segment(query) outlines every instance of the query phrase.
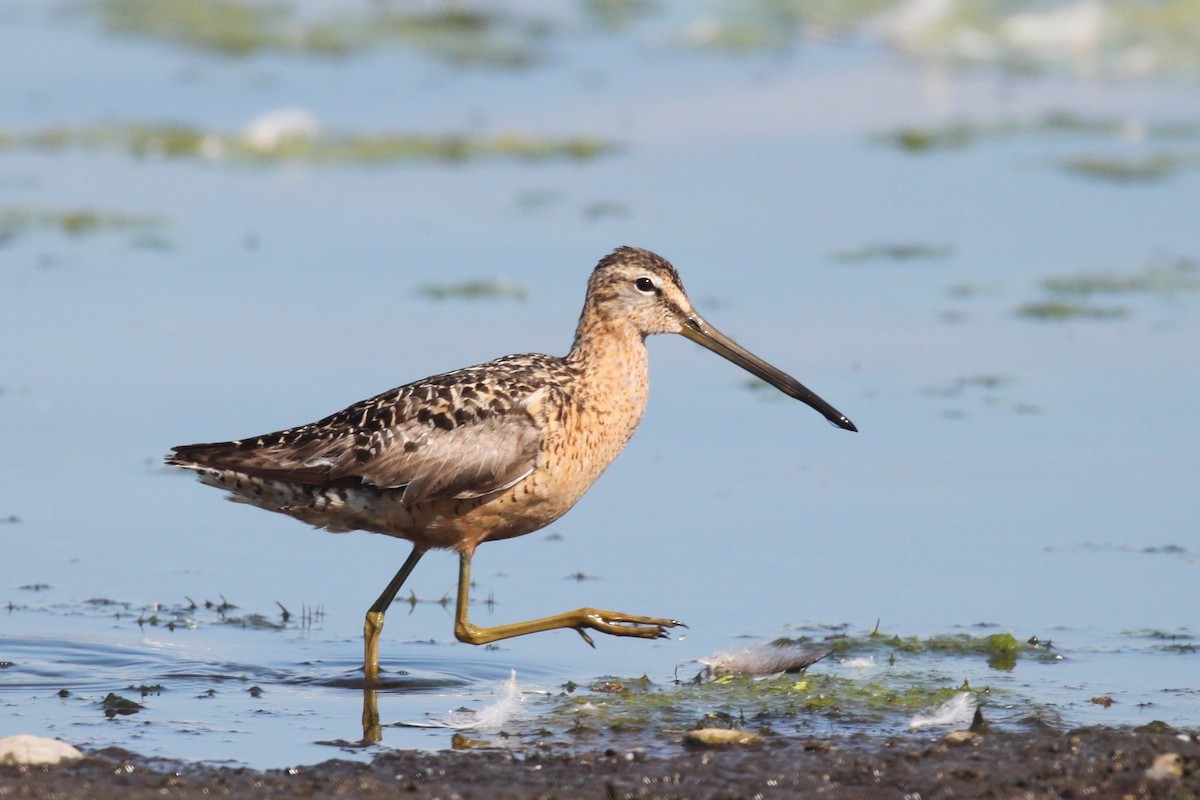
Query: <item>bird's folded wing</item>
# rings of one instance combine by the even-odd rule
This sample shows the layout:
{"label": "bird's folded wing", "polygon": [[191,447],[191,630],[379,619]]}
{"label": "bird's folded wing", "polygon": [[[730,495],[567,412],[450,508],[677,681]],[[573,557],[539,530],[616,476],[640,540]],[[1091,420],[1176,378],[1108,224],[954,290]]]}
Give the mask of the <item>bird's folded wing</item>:
{"label": "bird's folded wing", "polygon": [[541,441],[541,431],[520,397],[507,402],[459,409],[456,415],[429,403],[409,406],[401,400],[387,412],[386,426],[371,418],[367,406],[353,407],[318,423],[250,439],[221,443],[178,447],[167,462],[180,466],[230,469],[253,476],[318,486],[361,485],[404,491],[403,500],[407,505],[434,499],[479,497],[509,487],[533,471]]}

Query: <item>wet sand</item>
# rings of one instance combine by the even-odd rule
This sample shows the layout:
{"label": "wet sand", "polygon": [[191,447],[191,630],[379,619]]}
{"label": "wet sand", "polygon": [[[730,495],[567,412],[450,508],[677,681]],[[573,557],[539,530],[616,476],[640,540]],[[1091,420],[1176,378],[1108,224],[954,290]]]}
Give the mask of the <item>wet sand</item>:
{"label": "wet sand", "polygon": [[133,800],[140,798],[387,797],[488,799],[519,798],[745,798],[799,797],[862,798],[900,797],[941,798],[1195,798],[1200,796],[1200,745],[1195,736],[1096,729],[1069,731],[1042,730],[985,734],[959,744],[940,736],[845,740],[787,740],[734,749],[688,750],[661,757],[614,751],[555,756],[534,751],[398,752],[383,754],[368,764],[338,760],[292,769],[262,771],[146,761],[122,750],[101,750],[74,764],[57,767],[0,767],[0,798],[89,798]]}

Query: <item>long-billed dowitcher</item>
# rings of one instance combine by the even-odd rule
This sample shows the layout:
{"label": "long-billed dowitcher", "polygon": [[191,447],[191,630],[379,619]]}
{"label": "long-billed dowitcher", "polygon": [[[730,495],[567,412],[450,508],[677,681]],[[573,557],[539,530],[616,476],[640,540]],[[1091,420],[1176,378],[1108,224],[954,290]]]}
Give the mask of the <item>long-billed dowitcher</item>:
{"label": "long-billed dowitcher", "polygon": [[648,393],[646,335],[676,332],[709,349],[811,407],[841,429],[857,430],[848,418],[790,376],[764,362],[712,327],[694,310],[671,263],[648,251],[623,246],[601,260],[592,273],[572,348],[564,358],[535,354],[506,356],[487,363],[423,379],[360,402],[315,423],[241,440],[176,447],[166,463],[196,471],[201,482],[230,492],[231,499],[288,515],[328,531],[366,530],[412,541],[411,554],[366,614],[364,674],[369,685],[378,681],[378,643],[386,610],[420,558],[434,547],[457,550],[460,560],[454,635],[463,642],[479,644],[550,629],[573,628],[591,645],[588,629],[619,636],[660,638],[679,621],[586,608],[539,619],[485,628],[468,620],[471,560],[480,543],[523,535],[545,527],[568,511],[622,450],[641,420]]}

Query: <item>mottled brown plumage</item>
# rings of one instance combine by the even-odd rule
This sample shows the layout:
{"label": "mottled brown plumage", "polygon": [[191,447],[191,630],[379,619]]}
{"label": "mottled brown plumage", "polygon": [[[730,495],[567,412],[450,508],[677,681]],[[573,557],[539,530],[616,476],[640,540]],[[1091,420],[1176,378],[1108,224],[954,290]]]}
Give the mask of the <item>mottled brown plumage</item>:
{"label": "mottled brown plumage", "polygon": [[602,259],[593,272],[571,352],[563,358],[537,354],[512,356],[417,381],[355,404],[318,422],[248,439],[177,447],[166,463],[196,471],[202,482],[229,491],[232,499],[288,515],[329,531],[366,530],[411,540],[413,552],[367,615],[365,672],[369,683],[378,680],[378,638],[385,610],[422,554],[432,548],[454,548],[461,556],[455,635],[466,642],[481,643],[552,628],[574,627],[590,643],[586,628],[617,635],[659,638],[678,621],[588,609],[506,626],[479,628],[467,620],[470,559],[479,543],[526,534],[548,525],[570,509],[624,447],[642,417],[648,389],[645,335],[680,332],[817,409],[836,425],[854,431],[848,419],[790,377],[754,357],[710,326],[693,310],[674,268],[659,255],[626,246]]}

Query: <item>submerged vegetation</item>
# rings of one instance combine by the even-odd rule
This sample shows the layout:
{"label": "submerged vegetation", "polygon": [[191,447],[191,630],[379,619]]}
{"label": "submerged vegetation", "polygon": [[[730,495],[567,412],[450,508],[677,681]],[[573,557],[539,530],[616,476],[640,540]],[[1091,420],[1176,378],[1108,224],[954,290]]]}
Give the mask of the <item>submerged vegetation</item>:
{"label": "submerged vegetation", "polygon": [[1090,178],[1120,183],[1152,182],[1164,179],[1184,168],[1200,166],[1200,154],[1156,153],[1145,157],[1081,156],[1061,160],[1060,167],[1068,173]]}
{"label": "submerged vegetation", "polygon": [[1125,316],[1129,312],[1124,306],[1098,305],[1088,301],[1096,295],[1107,296],[1143,294],[1172,295],[1200,290],[1200,264],[1191,259],[1180,258],[1165,264],[1151,264],[1137,272],[1124,274],[1112,272],[1080,274],[1048,278],[1042,281],[1041,288],[1049,295],[1048,299],[1026,303],[1015,309],[1018,316],[1037,320],[1111,319]]}
{"label": "submerged vegetation", "polygon": [[523,300],[528,296],[526,291],[522,286],[489,279],[481,279],[458,283],[442,284],[424,284],[418,288],[418,292],[424,297],[435,300],[456,299],[504,299]]}
{"label": "submerged vegetation", "polygon": [[297,112],[275,112],[257,120],[240,134],[223,134],[188,125],[146,124],[76,128],[58,127],[26,133],[0,133],[0,151],[20,149],[51,152],[69,149],[105,149],[123,151],[135,157],[192,158],[206,161],[263,164],[298,162],[317,164],[344,163],[383,163],[412,160],[461,162],[484,158],[512,158],[531,161],[559,159],[586,160],[604,155],[615,149],[611,142],[585,137],[547,138],[514,133],[489,135],[376,134],[331,134],[318,131],[314,122],[296,126]]}
{"label": "submerged vegetation", "polygon": [[1101,294],[1161,293],[1170,294],[1200,290],[1200,263],[1190,259],[1181,258],[1166,264],[1151,264],[1139,272],[1126,274],[1109,273],[1080,274],[1072,276],[1046,278],[1041,284],[1045,290],[1056,295],[1068,295],[1089,296]]}
{"label": "submerged vegetation", "polygon": [[949,245],[918,242],[900,242],[898,243],[871,243],[858,248],[836,251],[831,255],[832,261],[844,263],[858,263],[874,261],[883,261],[906,262],[927,259],[943,259],[953,255],[953,248]]}
{"label": "submerged vegetation", "polygon": [[1017,316],[1029,319],[1052,321],[1064,321],[1078,319],[1104,320],[1121,318],[1127,315],[1127,309],[1117,306],[1098,306],[1082,303],[1050,300],[1031,302],[1020,305],[1015,312]]}
{"label": "submerged vegetation", "polygon": [[900,0],[857,0],[841,3],[824,0],[763,1],[710,5],[684,29],[684,41],[698,49],[730,52],[789,49],[803,43],[806,38],[848,38],[867,31],[880,38],[893,49],[913,61],[936,64],[938,70],[994,67],[1017,75],[1066,70],[1086,76],[1107,75],[1143,77],[1156,74],[1193,75],[1200,71],[1200,7],[1192,0],[1166,0],[1137,5],[1111,0],[1077,2],[935,3],[913,3]]}
{"label": "submerged vegetation", "polygon": [[[972,123],[960,121],[938,127],[918,128],[908,127],[881,134],[878,139],[911,154],[963,149],[979,142],[1020,137],[1042,137],[1067,135],[1137,144],[1140,150],[1151,143],[1155,148],[1151,153],[1123,154],[1090,154],[1052,158],[1052,163],[1067,174],[1119,183],[1152,182],[1162,180],[1183,169],[1200,167],[1200,123],[1175,121],[1147,122],[1132,119],[1092,118],[1056,110],[1029,122]],[[1185,149],[1162,149],[1169,143],[1178,148],[1180,142],[1193,145]]]}
{"label": "submerged vegetation", "polygon": [[[714,53],[791,51],[811,38],[827,39],[871,34],[908,59],[960,70],[988,66],[1019,74],[1066,69],[1087,76],[1195,75],[1200,72],[1200,6],[1191,0],[1169,0],[1143,5],[1106,0],[1084,3],[943,3],[925,5],[893,0],[856,0],[838,3],[827,0],[759,0],[737,3],[711,3],[672,20],[652,41]],[[657,15],[662,6],[649,0],[589,0],[574,9],[532,12],[475,2],[413,7],[394,0],[379,0],[326,12],[321,6],[276,0],[80,0],[111,33],[180,45],[219,56],[246,57],[265,53],[340,58],[378,46],[401,46],[454,65],[511,68],[527,67],[544,61],[547,37],[561,29],[589,26],[605,33],[627,31]]]}
{"label": "submerged vegetation", "polygon": [[1007,391],[1017,382],[1012,378],[1004,375],[992,374],[978,374],[959,377],[948,383],[940,385],[927,385],[920,388],[921,394],[947,401],[955,401],[958,405],[943,409],[943,418],[962,419],[968,414],[962,404],[969,401],[982,406],[1006,410],[1019,414],[1028,415],[1041,413],[1042,407],[1036,403],[1013,399],[1006,397]]}
{"label": "submerged vegetation", "polygon": [[[779,640],[772,645],[747,648],[752,656],[765,648],[818,647],[813,653],[833,652],[828,658],[800,674],[786,673],[757,677],[727,674],[712,679],[712,670],[701,670],[692,678],[680,677],[672,683],[658,684],[646,676],[631,678],[605,677],[585,688],[569,682],[560,694],[546,699],[532,724],[544,734],[552,733],[593,744],[609,736],[635,733],[658,740],[688,740],[688,732],[724,729],[751,734],[767,738],[807,731],[819,719],[825,733],[908,729],[915,719],[966,693],[997,721],[1006,715],[1015,720],[1031,712],[1030,706],[996,687],[970,684],[963,676],[979,674],[972,660],[981,658],[989,671],[1010,672],[1022,658],[1058,659],[1051,645],[1033,638],[1023,643],[1009,632],[979,636],[963,633],[922,637],[904,637],[873,631],[862,636],[839,633]],[[1001,694],[1006,712],[987,704]],[[959,677],[947,678],[947,672],[958,671],[962,658]],[[1019,717],[1012,717],[1013,709],[1024,705]]]}
{"label": "submerged vegetation", "polygon": [[[1054,657],[1052,643],[1040,641],[1036,636],[1022,643],[1011,633],[1000,633],[983,636],[961,633],[931,636],[926,638],[889,635],[876,630],[865,636],[851,636],[840,634],[826,637],[824,643],[835,655],[874,656],[886,656],[891,664],[901,655],[983,656],[990,668],[1005,671],[1012,670],[1021,656]],[[782,639],[779,643],[803,643],[808,639]]]}
{"label": "submerged vegetation", "polygon": [[509,18],[492,9],[455,5],[419,12],[388,2],[371,4],[366,11],[332,13],[312,19],[290,3],[243,0],[94,0],[93,7],[106,29],[114,33],[173,43],[224,56],[240,57],[266,53],[279,53],[323,57],[343,57],[362,50],[387,45],[405,46],[456,65],[515,68],[528,66],[540,58],[539,42],[550,26],[544,20]]}
{"label": "submerged vegetation", "polygon": [[1113,140],[1142,142],[1147,141],[1165,142],[1200,141],[1200,122],[1170,121],[1145,122],[1138,119],[1082,116],[1072,112],[1059,110],[1048,112],[1030,121],[1006,121],[991,123],[952,122],[944,125],[924,128],[906,127],[878,135],[879,140],[911,153],[950,149],[960,149],[979,142],[1007,139],[1018,137],[1071,135]]}
{"label": "submerged vegetation", "polygon": [[84,208],[65,210],[38,210],[18,208],[0,208],[0,247],[21,236],[37,231],[51,231],[73,238],[104,232],[130,232],[133,236],[131,243],[134,247],[161,249],[170,245],[162,235],[163,221],[156,217],[105,212]]}
{"label": "submerged vegetation", "polygon": [[629,680],[611,678],[589,689],[565,692],[550,701],[548,709],[539,715],[539,724],[568,733],[574,739],[633,732],[653,732],[665,736],[676,736],[682,731],[715,728],[739,728],[766,734],[816,716],[839,720],[844,725],[891,722],[906,725],[911,715],[941,704],[960,690],[958,686],[939,685],[936,681],[900,680],[876,676],[864,679],[824,674],[790,675],[761,679],[730,677],[710,682],[657,685],[644,678]]}

